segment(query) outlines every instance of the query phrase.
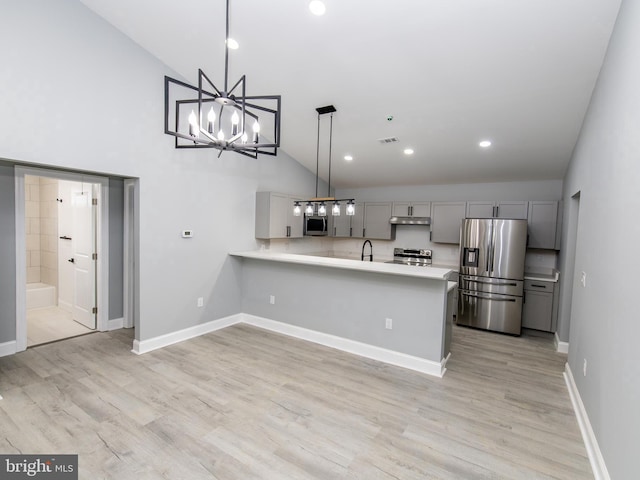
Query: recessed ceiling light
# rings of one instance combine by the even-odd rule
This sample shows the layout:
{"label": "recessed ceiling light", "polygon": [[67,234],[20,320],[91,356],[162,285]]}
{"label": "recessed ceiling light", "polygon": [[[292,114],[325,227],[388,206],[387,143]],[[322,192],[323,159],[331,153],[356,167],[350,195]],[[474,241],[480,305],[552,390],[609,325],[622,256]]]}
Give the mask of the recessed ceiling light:
{"label": "recessed ceiling light", "polygon": [[406,155],[410,155],[414,154],[414,150],[411,148],[408,148],[404,149],[404,154]]}
{"label": "recessed ceiling light", "polygon": [[325,3],[319,0],[312,0],[309,4],[309,8],[311,12],[315,15],[319,16],[324,15],[326,11],[326,8]]}
{"label": "recessed ceiling light", "polygon": [[480,142],[479,141],[479,146],[483,148],[487,148],[491,146],[492,144],[492,142],[488,140],[484,140]]}
{"label": "recessed ceiling light", "polygon": [[351,155],[345,155],[344,158],[345,161],[351,161],[353,160],[353,156]]}
{"label": "recessed ceiling light", "polygon": [[227,45],[229,49],[234,49],[234,50],[239,48],[239,45],[237,41],[232,38],[228,38],[227,41]]}

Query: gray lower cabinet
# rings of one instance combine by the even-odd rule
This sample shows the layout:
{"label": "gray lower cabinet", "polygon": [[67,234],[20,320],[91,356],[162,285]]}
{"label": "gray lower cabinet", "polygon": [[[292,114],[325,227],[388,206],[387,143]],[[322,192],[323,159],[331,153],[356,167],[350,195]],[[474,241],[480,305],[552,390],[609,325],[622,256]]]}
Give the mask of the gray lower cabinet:
{"label": "gray lower cabinet", "polygon": [[391,225],[389,221],[392,215],[392,202],[366,202],[364,210],[364,238],[390,240],[395,238],[395,228]]}
{"label": "gray lower cabinet", "polygon": [[431,209],[430,241],[438,243],[460,244],[460,232],[462,221],[465,217],[465,212],[466,202],[432,202]]}
{"label": "gray lower cabinet", "polygon": [[558,305],[557,301],[556,282],[551,282],[525,279],[524,284],[524,294],[522,320],[522,327],[550,332],[554,332],[556,328],[557,314]]}

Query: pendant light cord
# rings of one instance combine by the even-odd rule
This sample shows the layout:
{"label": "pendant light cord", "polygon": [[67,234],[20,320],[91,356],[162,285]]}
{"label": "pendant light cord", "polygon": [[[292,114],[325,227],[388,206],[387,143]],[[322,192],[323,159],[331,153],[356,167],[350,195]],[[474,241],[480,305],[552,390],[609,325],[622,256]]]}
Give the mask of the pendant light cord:
{"label": "pendant light cord", "polygon": [[317,150],[316,155],[317,159],[316,170],[316,183],[315,196],[317,199],[318,195],[318,191],[319,173],[319,155],[320,133],[320,115],[318,112],[317,123]]}
{"label": "pendant light cord", "polygon": [[329,147],[329,158],[328,181],[328,192],[327,197],[331,197],[331,191],[330,193],[331,183],[331,175],[332,153],[332,140],[333,118],[333,113],[331,113],[330,120],[330,124]]}
{"label": "pendant light cord", "polygon": [[229,48],[228,44],[229,36],[229,0],[226,0],[226,27],[225,50],[225,69],[224,88],[224,92],[228,92],[228,54]]}

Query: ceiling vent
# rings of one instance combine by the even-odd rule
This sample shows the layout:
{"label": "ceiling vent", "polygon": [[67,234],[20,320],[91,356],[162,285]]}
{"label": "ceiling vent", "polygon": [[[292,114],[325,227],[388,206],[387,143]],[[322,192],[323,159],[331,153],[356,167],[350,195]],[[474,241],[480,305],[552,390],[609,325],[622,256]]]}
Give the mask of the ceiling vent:
{"label": "ceiling vent", "polygon": [[382,144],[386,144],[399,142],[399,139],[396,137],[390,137],[386,138],[384,138],[377,140]]}

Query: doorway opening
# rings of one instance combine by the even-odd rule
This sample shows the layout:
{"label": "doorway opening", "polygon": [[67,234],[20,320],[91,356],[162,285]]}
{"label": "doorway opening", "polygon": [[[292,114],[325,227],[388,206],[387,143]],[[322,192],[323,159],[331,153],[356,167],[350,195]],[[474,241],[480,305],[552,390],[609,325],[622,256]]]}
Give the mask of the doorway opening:
{"label": "doorway opening", "polygon": [[[560,326],[562,338],[568,339],[563,346],[563,353],[568,353],[571,323],[572,321],[572,310],[574,286],[576,282],[575,263],[578,247],[578,232],[580,220],[580,190],[572,196],[570,200],[566,247],[564,253],[566,257],[563,274],[565,279],[563,287],[560,292],[560,303],[561,307],[560,318],[562,323]],[[560,350],[560,343],[558,349]]]}
{"label": "doorway opening", "polygon": [[97,296],[95,258],[97,254],[97,199],[99,195],[100,184],[80,182],[48,177],[24,175],[25,193],[26,295],[27,347],[43,344],[93,332],[96,328]]}
{"label": "doorway opening", "polygon": [[[109,225],[108,178],[79,173],[15,166],[16,230],[16,353],[29,347],[85,333],[108,330],[107,309],[109,298]],[[33,312],[26,307],[53,308],[48,311]]]}

